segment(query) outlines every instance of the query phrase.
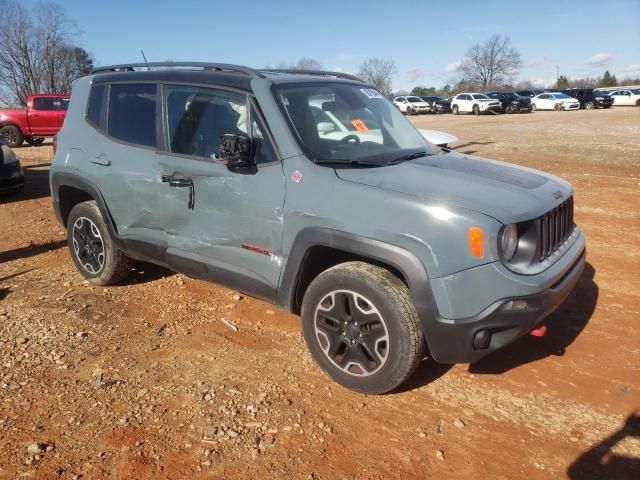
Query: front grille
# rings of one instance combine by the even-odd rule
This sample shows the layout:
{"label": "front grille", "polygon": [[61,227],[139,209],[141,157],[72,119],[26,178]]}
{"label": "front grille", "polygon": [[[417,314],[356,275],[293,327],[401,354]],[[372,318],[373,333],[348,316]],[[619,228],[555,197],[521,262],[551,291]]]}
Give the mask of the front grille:
{"label": "front grille", "polygon": [[536,220],[538,235],[539,261],[542,262],[554,253],[572,233],[574,228],[573,209],[573,197],[570,197],[557,207]]}

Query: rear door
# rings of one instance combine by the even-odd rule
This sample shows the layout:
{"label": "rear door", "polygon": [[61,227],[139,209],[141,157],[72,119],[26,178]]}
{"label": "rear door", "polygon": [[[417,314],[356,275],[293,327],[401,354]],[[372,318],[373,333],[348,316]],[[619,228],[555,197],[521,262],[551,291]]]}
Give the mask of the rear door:
{"label": "rear door", "polygon": [[161,229],[159,221],[160,210],[157,203],[158,175],[157,169],[158,147],[162,137],[157,128],[157,121],[160,117],[159,85],[153,83],[115,83],[92,85],[86,117],[89,124],[98,131],[85,144],[84,155],[87,161],[82,173],[99,187],[119,235],[126,243],[129,249],[140,251],[148,259],[164,262],[166,246],[165,232]]}
{"label": "rear door", "polygon": [[[168,239],[167,259],[170,266],[193,276],[212,280],[260,298],[273,300],[279,279],[282,254],[282,212],[284,201],[284,173],[269,134],[257,111],[245,93],[227,89],[176,85],[163,85],[163,126],[166,152],[158,162],[159,175],[158,206],[163,212],[161,222]],[[251,173],[235,173],[215,160],[220,136],[225,133],[247,134],[251,137],[258,169]]]}

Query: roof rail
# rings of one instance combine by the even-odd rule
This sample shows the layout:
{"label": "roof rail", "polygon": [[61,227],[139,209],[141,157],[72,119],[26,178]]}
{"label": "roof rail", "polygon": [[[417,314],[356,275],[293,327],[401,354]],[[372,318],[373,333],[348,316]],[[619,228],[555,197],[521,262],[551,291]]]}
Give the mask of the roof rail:
{"label": "roof rail", "polygon": [[270,73],[297,74],[309,75],[324,76],[330,76],[352,80],[366,83],[357,76],[345,73],[320,70],[291,69],[263,69],[259,72]]}
{"label": "roof rail", "polygon": [[205,70],[210,70],[236,72],[243,73],[253,77],[265,78],[261,72],[248,67],[230,64],[218,63],[196,62],[172,62],[159,62],[137,63],[122,64],[99,67],[93,69],[92,74],[109,72],[126,71],[135,71],[136,68],[177,68],[181,67],[198,68]]}

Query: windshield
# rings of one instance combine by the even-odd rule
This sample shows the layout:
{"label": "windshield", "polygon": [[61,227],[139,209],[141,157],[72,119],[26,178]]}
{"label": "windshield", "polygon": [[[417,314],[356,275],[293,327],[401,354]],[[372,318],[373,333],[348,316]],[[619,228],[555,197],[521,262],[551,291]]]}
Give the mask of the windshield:
{"label": "windshield", "polygon": [[474,94],[472,95],[473,99],[488,99],[490,98],[486,95],[482,94]]}
{"label": "windshield", "polygon": [[413,96],[409,96],[411,97],[405,97],[409,100],[407,101],[414,103],[419,102],[423,102],[423,99]]}
{"label": "windshield", "polygon": [[414,154],[433,154],[439,149],[427,142],[411,123],[405,118],[395,106],[374,89],[360,85],[324,82],[284,85],[277,87],[276,96],[288,118],[291,127],[308,156],[318,163],[357,163],[371,165],[383,165],[407,159]]}
{"label": "windshield", "polygon": [[555,93],[553,95],[555,99],[571,99],[574,97],[571,97],[563,93]]}

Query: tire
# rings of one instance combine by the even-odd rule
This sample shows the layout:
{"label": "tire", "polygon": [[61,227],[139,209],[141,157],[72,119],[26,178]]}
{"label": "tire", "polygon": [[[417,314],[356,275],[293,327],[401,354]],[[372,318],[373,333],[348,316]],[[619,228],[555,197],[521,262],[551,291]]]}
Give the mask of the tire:
{"label": "tire", "polygon": [[585,107],[583,107],[587,110],[591,110],[594,109],[595,106],[593,102],[587,102],[586,104],[585,102]]}
{"label": "tire", "polygon": [[480,114],[480,110],[478,105],[473,105],[472,110],[473,114],[477,116],[478,115]]}
{"label": "tire", "polygon": [[554,103],[554,111],[561,111],[562,109],[562,105],[560,103],[556,103],[555,105]]}
{"label": "tire", "polygon": [[531,112],[535,112],[537,109],[536,104],[533,103],[531,106]]}
{"label": "tire", "polygon": [[24,140],[31,146],[39,146],[43,144],[45,140],[45,137],[28,137]]}
{"label": "tire", "polygon": [[329,377],[344,387],[361,393],[380,394],[394,390],[411,376],[424,356],[425,342],[418,318],[407,286],[388,270],[363,262],[348,262],[333,267],[323,272],[311,282],[305,294],[302,305],[302,322],[305,341],[314,360]]}
{"label": "tire", "polygon": [[413,108],[411,107],[407,107],[407,115],[413,115],[414,113]]}
{"label": "tire", "polygon": [[452,108],[452,114],[454,115],[458,115],[459,113],[459,107],[456,105],[455,104]]}
{"label": "tire", "polygon": [[96,202],[92,200],[78,204],[71,210],[67,223],[67,242],[73,262],[78,270],[86,280],[96,285],[111,285],[119,282],[126,278],[130,272],[131,266],[131,260],[122,253],[115,245]]}
{"label": "tire", "polygon": [[13,148],[21,147],[24,141],[24,136],[21,131],[18,127],[11,125],[0,128],[0,135],[2,138],[4,143],[10,147]]}
{"label": "tire", "polygon": [[636,106],[640,106],[640,100],[637,100],[636,102]]}
{"label": "tire", "polygon": [[512,114],[513,112],[513,107],[510,105],[509,105],[505,107],[505,109],[504,113],[508,114]]}

